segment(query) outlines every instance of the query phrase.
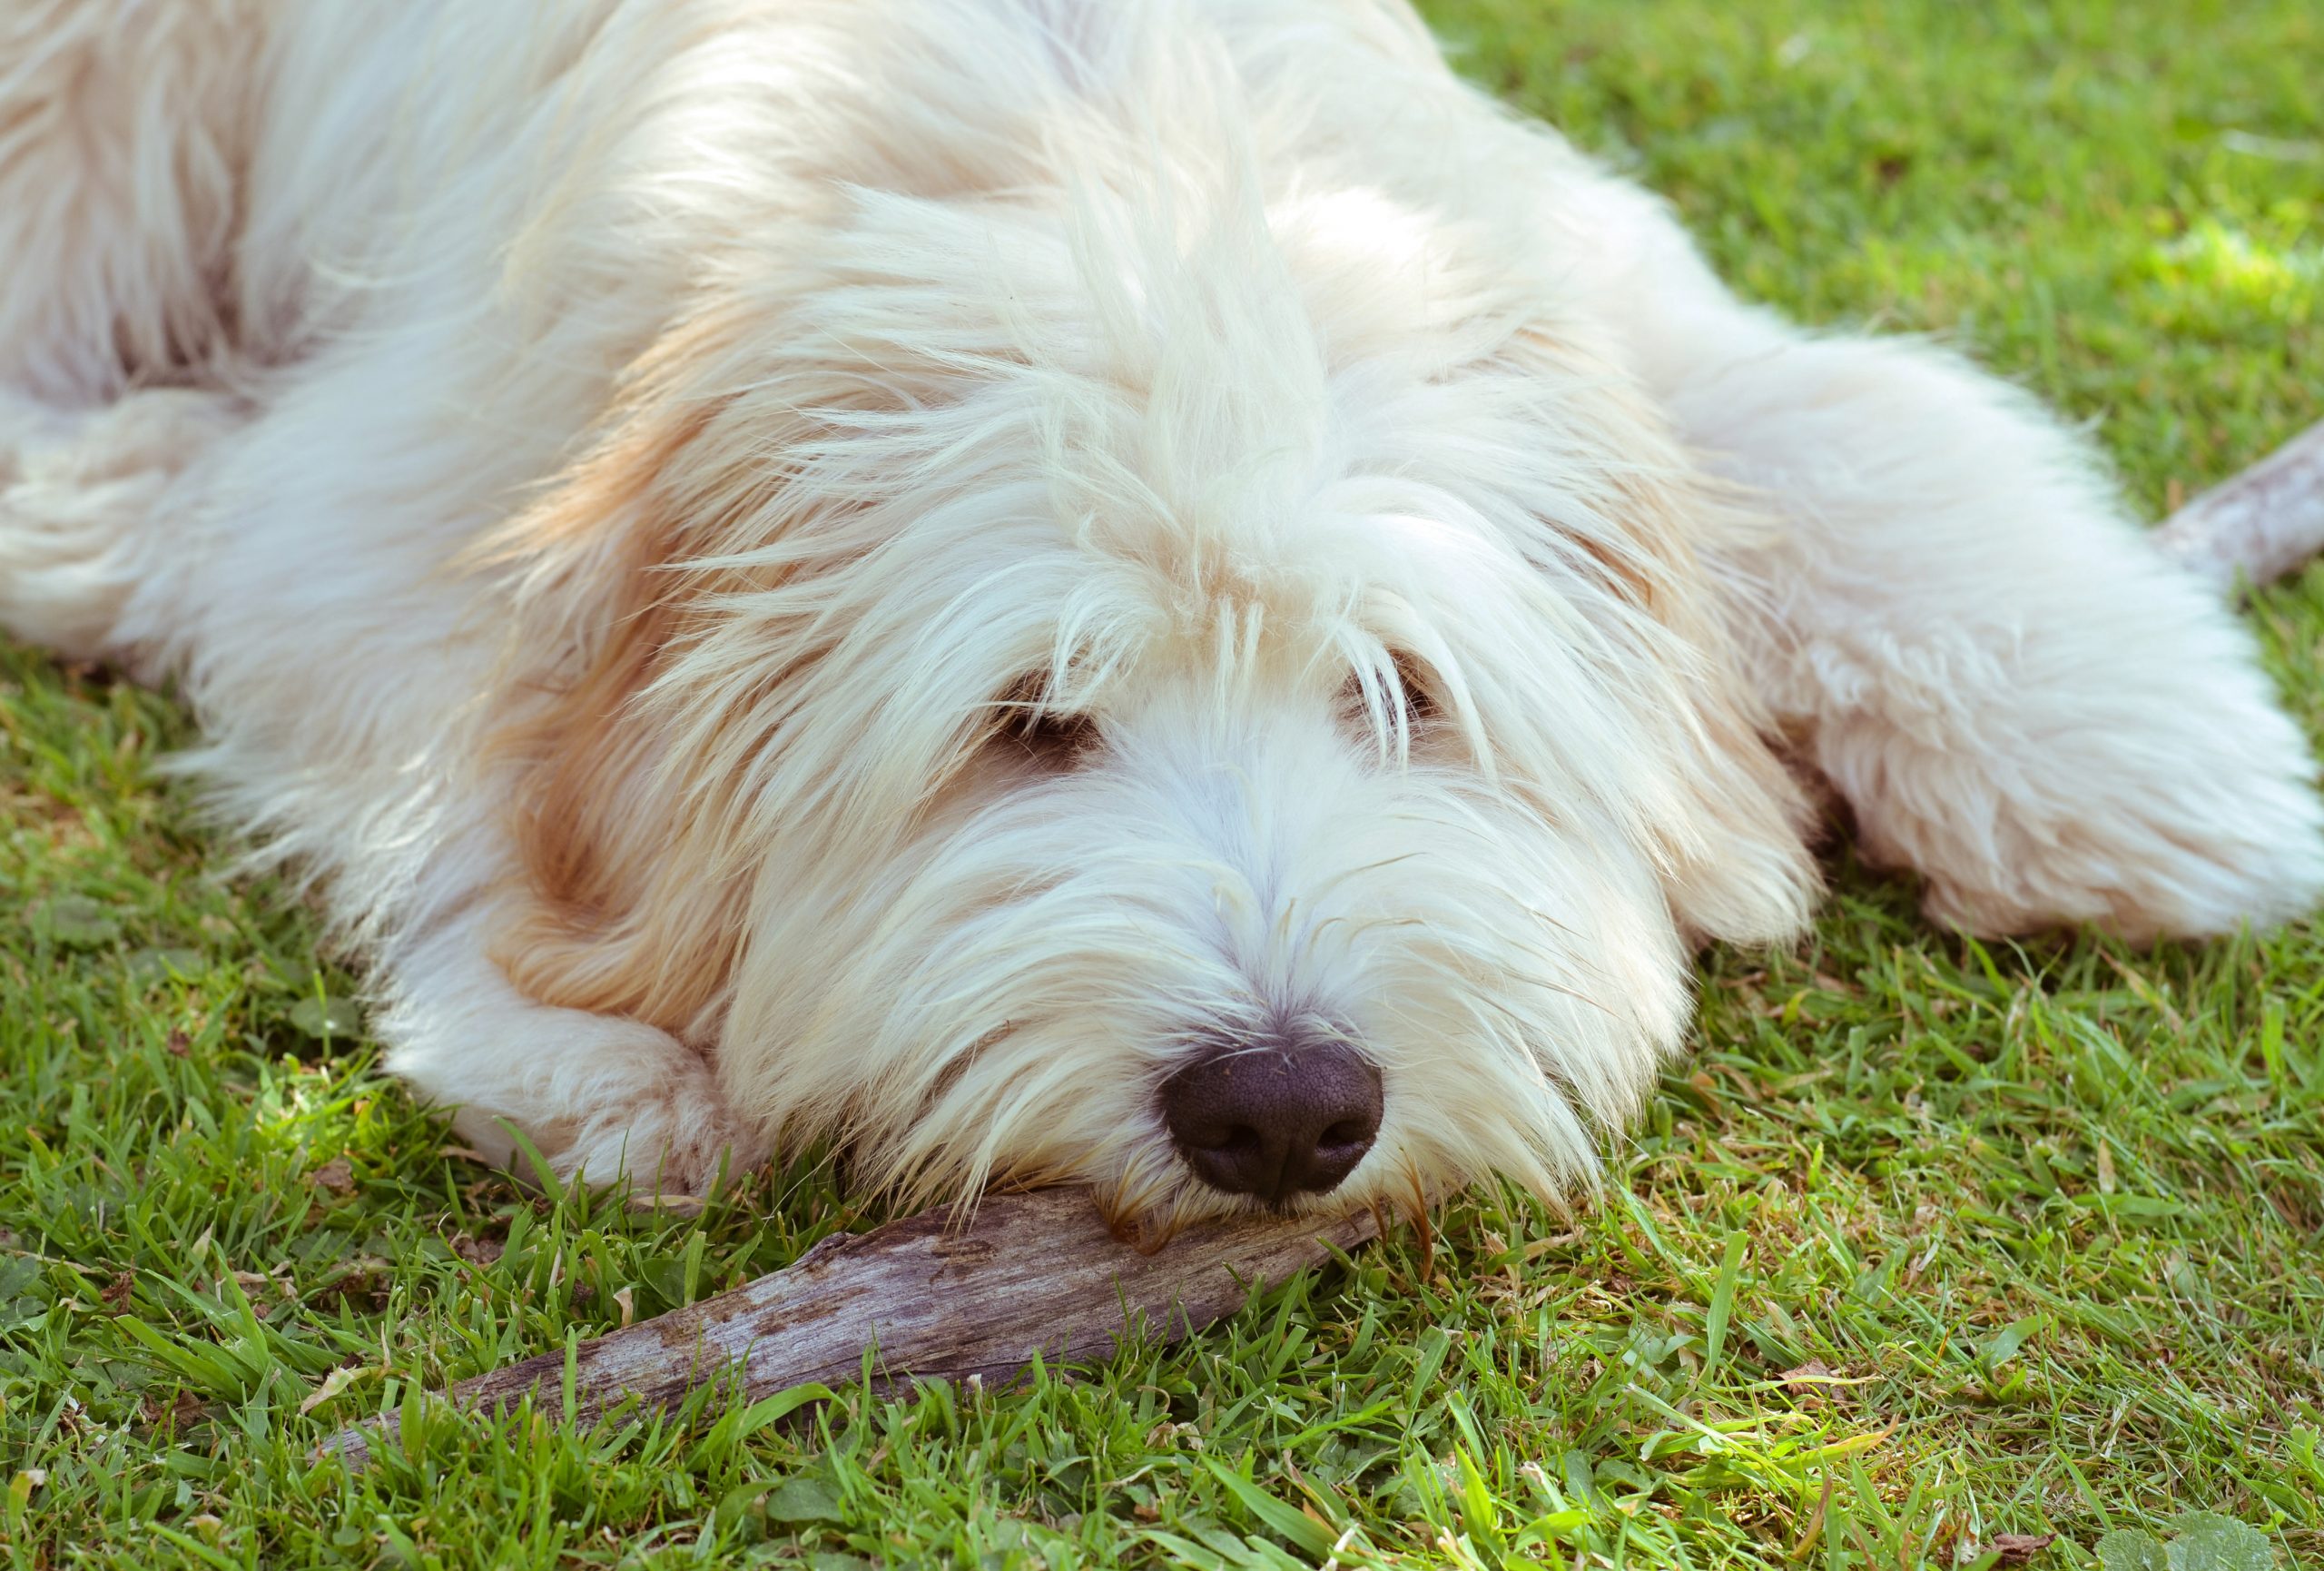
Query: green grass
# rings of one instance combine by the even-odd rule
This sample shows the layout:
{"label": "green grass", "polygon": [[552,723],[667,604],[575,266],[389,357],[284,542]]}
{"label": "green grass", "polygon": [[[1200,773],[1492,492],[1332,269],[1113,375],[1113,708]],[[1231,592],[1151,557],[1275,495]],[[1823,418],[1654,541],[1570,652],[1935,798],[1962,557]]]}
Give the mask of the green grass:
{"label": "green grass", "polygon": [[[359,1478],[309,1457],[330,1428],[453,1378],[775,1269],[851,1216],[813,1171],[729,1195],[695,1220],[527,1195],[456,1152],[352,1040],[317,1035],[350,980],[318,955],[310,916],[282,891],[237,880],[156,763],[186,728],[168,702],[20,651],[0,659],[0,1541],[15,1566],[846,1565],[861,1560],[1283,1565],[1951,1566],[2007,1534],[2063,1536],[2034,1565],[2085,1566],[2109,1530],[2171,1535],[2190,1509],[2248,1523],[2285,1562],[2324,1561],[2324,934],[2134,953],[2093,939],[1983,949],[1917,924],[1907,889],[1846,867],[1815,938],[1790,954],[1707,958],[1699,1046],[1614,1157],[1606,1195],[1570,1221],[1492,1193],[1445,1211],[1430,1280],[1409,1237],[1302,1280],[1187,1348],[1045,1377],[1012,1394],[940,1388],[901,1403],[846,1392],[803,1421],[714,1408],[575,1432],[556,1404],[491,1423],[410,1411],[402,1446]],[[2093,423],[2144,507],[2230,473],[2324,412],[2324,15],[2309,0],[2014,5],[1436,1],[1467,71],[1672,193],[1738,283],[1807,318],[1945,333]],[[2254,608],[2288,694],[2312,726],[2324,720],[2324,574]]]}

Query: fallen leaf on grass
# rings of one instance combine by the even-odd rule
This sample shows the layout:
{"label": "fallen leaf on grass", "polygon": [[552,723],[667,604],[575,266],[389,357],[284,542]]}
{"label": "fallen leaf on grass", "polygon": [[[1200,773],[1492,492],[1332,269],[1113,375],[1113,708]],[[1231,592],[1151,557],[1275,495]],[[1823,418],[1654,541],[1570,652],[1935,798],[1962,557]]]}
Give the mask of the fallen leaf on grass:
{"label": "fallen leaf on grass", "polygon": [[340,1262],[339,1274],[318,1289],[312,1296],[319,1306],[362,1296],[375,1308],[385,1308],[393,1279],[393,1265],[382,1257],[359,1254]]}
{"label": "fallen leaf on grass", "polygon": [[1522,1247],[1520,1259],[1526,1263],[1531,1263],[1546,1254],[1579,1242],[1581,1236],[1578,1231],[1565,1231],[1551,1237],[1532,1240]]}
{"label": "fallen leaf on grass", "polygon": [[488,1266],[497,1261],[505,1252],[505,1243],[497,1240],[478,1240],[462,1231],[452,1241],[452,1249],[461,1259],[477,1265]]}
{"label": "fallen leaf on grass", "polygon": [[300,1416],[305,1416],[340,1394],[357,1378],[372,1371],[358,1367],[342,1367],[332,1370],[320,1386],[299,1404],[298,1411]]}
{"label": "fallen leaf on grass", "polygon": [[1836,1371],[1820,1360],[1812,1359],[1779,1374],[1777,1378],[1789,1394],[1812,1405],[1828,1398],[1837,1398],[1846,1396],[1846,1388],[1870,1383],[1871,1377],[1851,1378]]}
{"label": "fallen leaf on grass", "polygon": [[353,1193],[356,1187],[350,1163],[345,1157],[336,1158],[307,1174],[309,1185],[342,1196]]}
{"label": "fallen leaf on grass", "polygon": [[230,1273],[232,1280],[247,1295],[262,1294],[266,1289],[282,1285],[271,1275],[242,1270],[235,1270]]}
{"label": "fallen leaf on grass", "polygon": [[149,1428],[158,1428],[167,1423],[180,1432],[185,1429],[202,1418],[206,1406],[198,1394],[181,1387],[168,1403],[150,1392],[141,1401],[141,1414]]}
{"label": "fallen leaf on grass", "polygon": [[1996,1534],[1988,1546],[1997,1556],[2001,1565],[2022,1565],[2031,1560],[2036,1553],[2056,1541],[2057,1534],[2035,1535]]}

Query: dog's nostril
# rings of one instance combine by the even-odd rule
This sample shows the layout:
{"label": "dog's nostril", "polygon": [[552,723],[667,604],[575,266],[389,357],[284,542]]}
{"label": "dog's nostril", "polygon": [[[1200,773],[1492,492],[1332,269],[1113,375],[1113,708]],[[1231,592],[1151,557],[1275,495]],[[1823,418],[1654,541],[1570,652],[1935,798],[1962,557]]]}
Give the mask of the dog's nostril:
{"label": "dog's nostril", "polygon": [[1237,1126],[1212,1142],[1202,1146],[1204,1151],[1238,1158],[1256,1154],[1263,1149],[1264,1138],[1256,1131],[1246,1127]]}
{"label": "dog's nostril", "polygon": [[1163,1119],[1185,1162],[1199,1178],[1215,1188],[1280,1203],[1298,1194],[1327,1191],[1338,1185],[1367,1154],[1379,1129],[1383,1102],[1380,1073],[1363,1055],[1336,1040],[1302,1043],[1279,1042],[1222,1049],[1178,1071],[1160,1088]]}

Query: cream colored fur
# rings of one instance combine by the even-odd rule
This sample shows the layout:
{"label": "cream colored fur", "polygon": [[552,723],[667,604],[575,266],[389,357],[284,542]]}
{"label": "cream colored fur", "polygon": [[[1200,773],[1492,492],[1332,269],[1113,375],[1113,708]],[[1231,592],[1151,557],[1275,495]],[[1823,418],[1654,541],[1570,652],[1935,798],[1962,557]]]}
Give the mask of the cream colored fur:
{"label": "cream colored fur", "polygon": [[1358,1042],[1387,1085],[1381,1140],[1330,1206],[1404,1199],[1490,1169],[1550,1189],[1580,1174],[1687,1032],[1690,947],[1797,935],[1817,893],[1801,794],[1773,748],[1846,797],[1872,855],[1920,873],[1934,918],[1987,934],[2093,921],[2140,940],[2299,916],[2324,884],[2310,760],[2228,612],[2147,548],[2081,441],[2017,391],[1924,344],[1807,335],[1728,296],[1661,205],[1459,84],[1393,0],[30,0],[0,24],[0,619],[19,635],[182,681],[207,729],[193,765],[256,845],[314,875],[373,972],[393,1066],[496,1151],[520,1127],[566,1171],[698,1185],[719,1161],[819,1138],[848,1144],[867,1183],[960,1197],[1000,1176],[1091,1179],[1125,1224],[1148,1230],[1226,1205],[1179,1169],[1152,1094],[1198,1039],[1306,1015]]}

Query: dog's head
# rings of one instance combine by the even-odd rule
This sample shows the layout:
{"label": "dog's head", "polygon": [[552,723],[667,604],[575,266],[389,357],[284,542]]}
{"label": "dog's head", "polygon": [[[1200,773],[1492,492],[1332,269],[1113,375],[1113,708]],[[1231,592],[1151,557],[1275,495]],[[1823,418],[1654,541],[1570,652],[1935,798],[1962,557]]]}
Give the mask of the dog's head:
{"label": "dog's head", "polygon": [[502,957],[519,983],[547,1002],[645,1017],[711,1050],[734,1107],[782,1139],[843,1141],[869,1181],[915,1198],[970,1195],[993,1180],[1088,1180],[1123,1224],[1151,1235],[1216,1209],[1394,1203],[1492,1170],[1548,1191],[1591,1165],[1596,1130],[1632,1111],[1689,1017],[1689,942],[1781,934],[1800,921],[1811,882],[1787,783],[1759,741],[1709,588],[1702,552],[1733,524],[1587,323],[1560,307],[1555,261],[1370,192],[1253,175],[1242,152],[1177,142],[1169,159],[1099,121],[1024,148],[1028,171],[980,190],[853,190],[724,278],[650,356],[599,449],[508,536],[527,648],[561,651],[549,691],[521,716],[529,919],[509,929]]}

